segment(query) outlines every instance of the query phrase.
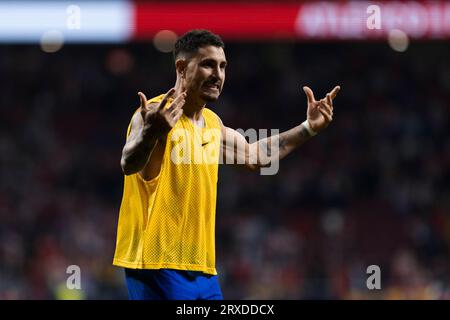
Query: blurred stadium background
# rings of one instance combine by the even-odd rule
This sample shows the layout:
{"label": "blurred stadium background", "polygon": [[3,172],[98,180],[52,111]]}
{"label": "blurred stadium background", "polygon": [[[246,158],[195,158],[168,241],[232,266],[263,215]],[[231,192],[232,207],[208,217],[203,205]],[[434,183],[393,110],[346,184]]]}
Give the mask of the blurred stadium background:
{"label": "blurred stadium background", "polygon": [[[147,2],[125,1],[1,1],[0,11],[0,299],[127,299],[122,270],[111,265],[123,182],[119,162],[128,122],[138,103],[137,91],[141,90],[151,97],[166,91],[174,82],[175,75],[170,48],[173,38],[192,28],[208,28],[224,37],[229,65],[223,95],[212,107],[229,127],[289,129],[305,119],[306,99],[300,87],[308,84],[319,98],[338,83],[343,88],[336,101],[335,119],[328,129],[281,162],[279,174],[264,176],[223,165],[220,170],[217,212],[217,266],[226,299],[450,299],[450,58],[450,1],[375,2],[381,9],[381,30],[369,30],[366,25],[368,2],[231,1],[212,4],[205,2]],[[66,289],[66,267],[75,264],[81,267],[82,290]],[[366,289],[366,268],[373,263],[381,267],[381,290]]]}

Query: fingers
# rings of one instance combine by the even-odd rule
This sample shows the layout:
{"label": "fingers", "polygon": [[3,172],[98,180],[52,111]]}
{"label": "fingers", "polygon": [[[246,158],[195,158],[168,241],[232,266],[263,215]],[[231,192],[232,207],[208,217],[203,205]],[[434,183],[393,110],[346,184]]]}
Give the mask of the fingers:
{"label": "fingers", "polygon": [[173,89],[172,87],[165,95],[163,99],[160,103],[158,107],[158,110],[162,110],[166,104],[168,100],[168,99],[172,97],[175,91],[174,87]]}
{"label": "fingers", "polygon": [[147,99],[144,93],[140,92],[138,92],[138,94],[140,98],[140,105],[143,110],[146,106],[147,104]]}
{"label": "fingers", "polygon": [[312,90],[309,87],[305,86],[304,85],[303,89],[307,97],[308,101],[308,103],[314,103],[315,101],[314,95]]}
{"label": "fingers", "polygon": [[175,98],[167,110],[168,110],[169,113],[171,113],[180,108],[184,105],[186,96],[186,92],[184,92],[179,95],[179,96]]}
{"label": "fingers", "polygon": [[331,106],[332,109],[333,107],[331,95],[331,93],[328,93],[326,96],[326,101],[329,106]]}
{"label": "fingers", "polygon": [[328,100],[332,98],[328,98],[321,99],[319,102],[319,106],[320,106],[326,110],[327,112],[331,114],[332,117],[333,113],[333,108],[332,104],[330,104],[329,105]]}
{"label": "fingers", "polygon": [[333,90],[330,92],[331,98],[332,99],[334,99],[339,91],[340,91],[340,86],[335,86]]}
{"label": "fingers", "polygon": [[326,100],[327,104],[331,106],[331,109],[333,109],[333,100],[336,96],[337,94],[340,90],[340,86],[335,86],[331,92],[327,93],[326,98]]}
{"label": "fingers", "polygon": [[332,120],[332,116],[333,112],[332,111],[331,106],[327,106],[324,102],[323,98],[320,103],[318,109],[321,114],[323,115],[327,122],[331,122]]}
{"label": "fingers", "polygon": [[183,113],[184,112],[182,108],[180,108],[174,111],[177,113],[174,115],[173,120],[175,123],[179,120]]}

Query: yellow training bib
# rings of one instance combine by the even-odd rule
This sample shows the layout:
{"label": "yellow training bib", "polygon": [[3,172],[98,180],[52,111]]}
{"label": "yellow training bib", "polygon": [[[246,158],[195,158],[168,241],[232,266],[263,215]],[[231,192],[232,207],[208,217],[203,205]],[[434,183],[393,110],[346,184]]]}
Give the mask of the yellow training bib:
{"label": "yellow training bib", "polygon": [[[196,126],[184,114],[168,134],[163,158],[159,175],[150,181],[143,180],[139,173],[125,176],[123,196],[120,210],[115,254],[113,264],[121,267],[143,269],[155,269],[166,268],[182,270],[199,271],[210,274],[217,274],[215,266],[215,220],[217,185],[221,135],[219,118],[215,113],[205,107],[201,113],[205,121],[204,129]],[[164,94],[149,100],[149,102],[160,102]]]}

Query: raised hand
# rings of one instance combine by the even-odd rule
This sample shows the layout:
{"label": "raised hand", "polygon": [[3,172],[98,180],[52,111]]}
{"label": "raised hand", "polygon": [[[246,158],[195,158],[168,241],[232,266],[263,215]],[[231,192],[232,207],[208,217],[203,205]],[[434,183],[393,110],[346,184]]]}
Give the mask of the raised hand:
{"label": "raised hand", "polygon": [[312,130],[319,132],[327,127],[332,120],[333,116],[333,100],[336,96],[340,89],[340,86],[336,86],[331,92],[327,93],[326,97],[318,101],[316,101],[312,90],[308,87],[304,85],[303,89],[307,97],[308,102],[307,115],[307,119]]}
{"label": "raised hand", "polygon": [[186,92],[183,92],[174,99],[170,104],[168,108],[164,108],[168,100],[172,98],[175,92],[175,88],[171,88],[166,94],[160,103],[155,107],[149,107],[147,104],[147,99],[144,93],[139,92],[141,108],[141,113],[144,123],[144,130],[149,129],[161,136],[167,134],[175,125],[184,112],[182,108],[185,102]]}

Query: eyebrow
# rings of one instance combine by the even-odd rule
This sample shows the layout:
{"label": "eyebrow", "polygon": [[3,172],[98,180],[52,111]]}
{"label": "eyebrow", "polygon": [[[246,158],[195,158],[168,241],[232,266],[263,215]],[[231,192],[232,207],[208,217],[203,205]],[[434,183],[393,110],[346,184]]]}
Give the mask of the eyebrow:
{"label": "eyebrow", "polygon": [[[216,60],[212,58],[206,58],[199,61],[202,63],[203,62],[216,62]],[[225,63],[223,64],[227,65],[227,61],[225,60],[221,60],[219,64]]]}

